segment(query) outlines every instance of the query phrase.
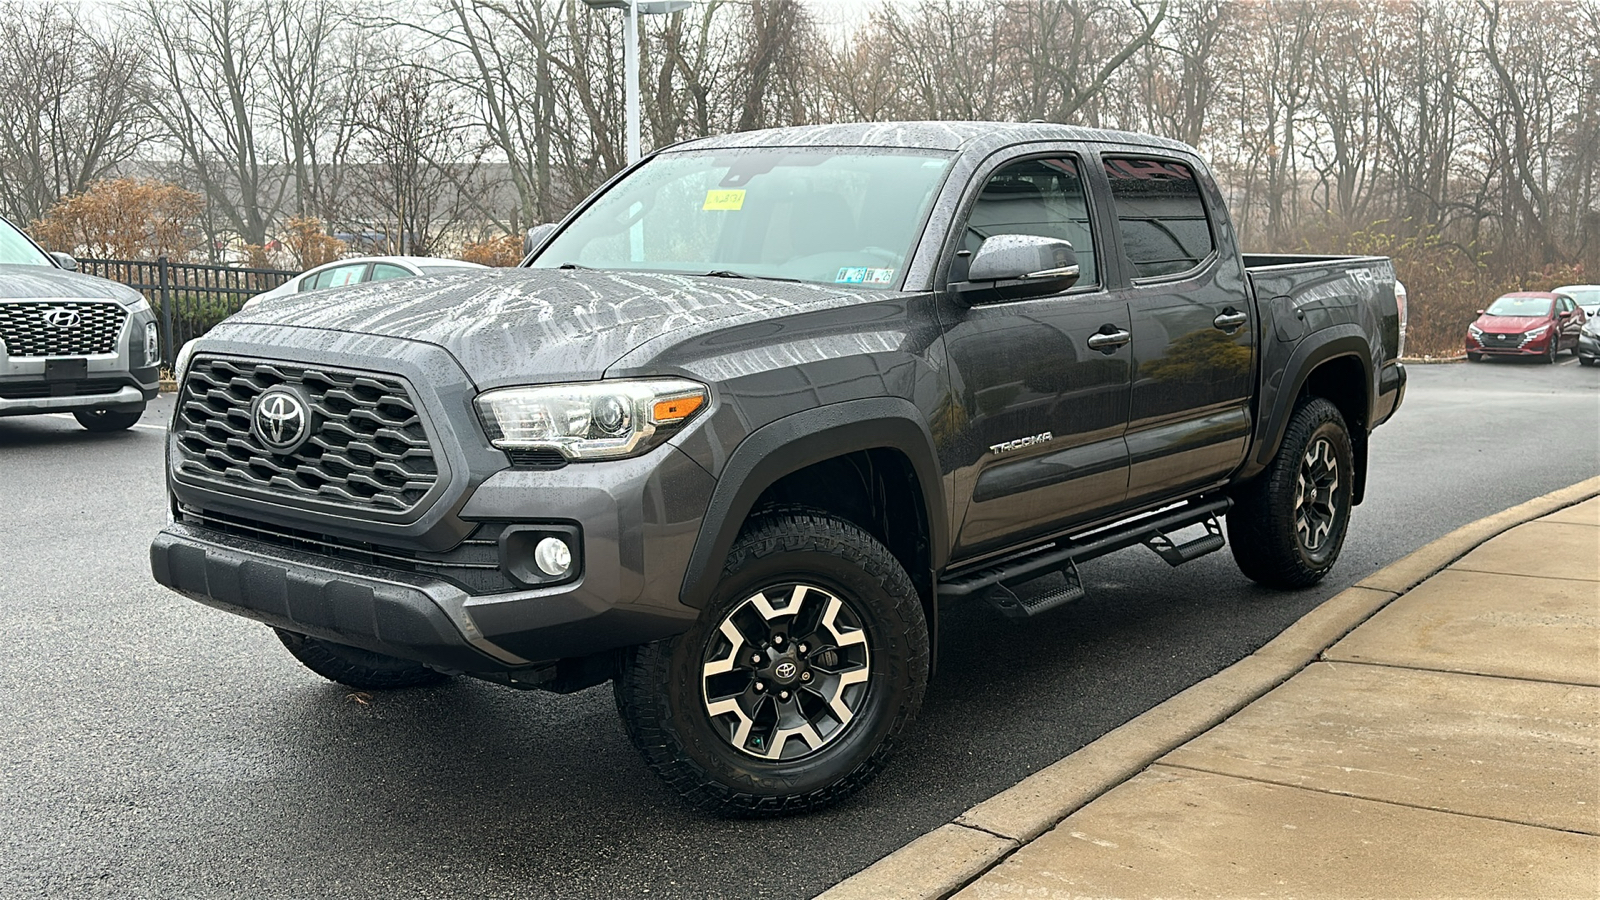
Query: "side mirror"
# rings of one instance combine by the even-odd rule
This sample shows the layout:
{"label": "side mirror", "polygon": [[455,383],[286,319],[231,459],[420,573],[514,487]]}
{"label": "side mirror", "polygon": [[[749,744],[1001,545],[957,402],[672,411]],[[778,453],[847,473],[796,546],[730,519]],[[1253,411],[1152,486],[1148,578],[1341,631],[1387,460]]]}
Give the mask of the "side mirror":
{"label": "side mirror", "polygon": [[548,237],[553,234],[557,227],[556,223],[544,223],[527,230],[524,240],[523,250],[525,259],[541,246]]}
{"label": "side mirror", "polygon": [[1014,299],[1058,293],[1071,288],[1079,279],[1080,267],[1073,245],[1065,240],[1025,234],[994,235],[985,240],[971,260],[967,284],[961,288],[962,294],[975,303],[990,299]]}
{"label": "side mirror", "polygon": [[78,263],[76,259],[67,253],[61,252],[51,252],[49,255],[60,267],[68,271],[78,271]]}
{"label": "side mirror", "polygon": [[1477,309],[1475,314],[1481,316],[1485,314],[1485,309]]}

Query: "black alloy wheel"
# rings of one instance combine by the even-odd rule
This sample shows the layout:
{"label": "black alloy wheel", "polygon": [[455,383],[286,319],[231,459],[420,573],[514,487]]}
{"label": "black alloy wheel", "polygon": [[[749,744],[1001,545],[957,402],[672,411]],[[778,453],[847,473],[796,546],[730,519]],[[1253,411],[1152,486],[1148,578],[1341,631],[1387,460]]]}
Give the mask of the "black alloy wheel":
{"label": "black alloy wheel", "polygon": [[1313,397],[1301,401],[1293,413],[1276,456],[1264,472],[1234,491],[1235,506],[1227,514],[1229,546],[1243,574],[1265,586],[1288,589],[1308,587],[1321,580],[1336,562],[1346,536],[1352,504],[1353,455],[1347,427],[1339,409],[1326,399]]}

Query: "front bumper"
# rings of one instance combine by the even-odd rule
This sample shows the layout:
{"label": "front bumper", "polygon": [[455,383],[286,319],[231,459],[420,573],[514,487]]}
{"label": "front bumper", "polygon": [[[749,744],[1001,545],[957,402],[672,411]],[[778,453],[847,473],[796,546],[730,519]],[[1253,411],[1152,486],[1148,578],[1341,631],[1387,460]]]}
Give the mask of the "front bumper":
{"label": "front bumper", "polygon": [[1524,357],[1536,357],[1548,354],[1551,341],[1560,339],[1558,335],[1550,334],[1524,342],[1517,340],[1500,342],[1497,334],[1486,333],[1482,338],[1475,338],[1469,335],[1465,343],[1466,352],[1491,356]]}
{"label": "front bumper", "polygon": [[684,631],[699,613],[678,601],[678,590],[713,484],[706,472],[676,448],[662,447],[637,459],[569,466],[551,471],[503,469],[474,490],[459,514],[467,521],[568,523],[582,530],[580,576],[566,584],[476,595],[444,577],[351,561],[175,521],[160,533],[150,549],[155,580],[197,601],[283,629],[448,669],[479,674],[503,674],[665,638]]}
{"label": "front bumper", "polygon": [[158,368],[153,366],[146,369],[136,369],[114,377],[64,381],[45,381],[42,377],[0,378],[0,416],[6,416],[92,410],[133,411],[141,408],[158,393]]}
{"label": "front bumper", "polygon": [[1589,359],[1600,359],[1600,337],[1592,336],[1586,333],[1582,333],[1579,338],[1577,354],[1580,358]]}

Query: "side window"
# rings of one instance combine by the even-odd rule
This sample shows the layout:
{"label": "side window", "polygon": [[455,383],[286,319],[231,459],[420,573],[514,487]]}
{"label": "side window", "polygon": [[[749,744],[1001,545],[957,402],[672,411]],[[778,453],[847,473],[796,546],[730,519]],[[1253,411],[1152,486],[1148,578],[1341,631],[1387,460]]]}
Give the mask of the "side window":
{"label": "side window", "polygon": [[1103,163],[1115,204],[1117,222],[1124,250],[1135,268],[1138,278],[1179,274],[1196,268],[1215,248],[1197,178],[1188,166],[1172,161],[1132,158],[1107,158]]}
{"label": "side window", "polygon": [[[985,184],[969,215],[962,247],[973,254],[987,237],[1004,234],[1024,234],[1063,239],[1071,243],[1078,256],[1080,271],[1079,286],[1098,285],[1098,273],[1088,205],[1077,162],[1069,157],[1018,161],[1005,166],[994,173]],[[964,281],[969,258],[958,258],[951,273],[951,281]]]}
{"label": "side window", "polygon": [[360,282],[367,266],[366,262],[351,265],[334,267],[320,273],[314,278],[302,283],[302,291],[349,285]]}
{"label": "side window", "polygon": [[375,263],[367,281],[378,281],[412,277],[413,273],[401,267],[384,263]]}

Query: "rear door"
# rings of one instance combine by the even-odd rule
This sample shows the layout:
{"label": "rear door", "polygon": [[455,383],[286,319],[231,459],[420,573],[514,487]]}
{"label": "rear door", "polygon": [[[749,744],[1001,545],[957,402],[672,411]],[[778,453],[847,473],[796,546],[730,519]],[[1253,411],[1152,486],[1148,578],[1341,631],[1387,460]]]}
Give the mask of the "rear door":
{"label": "rear door", "polygon": [[953,406],[944,425],[961,439],[941,442],[946,471],[955,472],[955,498],[968,498],[965,510],[957,509],[957,557],[974,555],[1109,509],[1123,501],[1127,482],[1127,455],[1123,440],[1128,411],[1130,353],[1126,343],[1100,351],[1087,346],[1091,335],[1129,332],[1126,300],[1108,292],[1102,265],[1103,243],[1096,231],[1095,203],[1086,187],[1084,155],[1063,150],[992,162],[973,180],[982,187],[959,211],[960,244],[949,264],[947,283],[965,282],[968,262],[985,238],[1003,234],[1028,234],[1069,239],[1078,255],[1082,275],[1071,290],[1055,295],[969,306],[955,301],[943,306]]}
{"label": "rear door", "polygon": [[1250,433],[1257,329],[1240,258],[1226,231],[1220,199],[1190,161],[1164,155],[1107,153],[1100,160],[1114,206],[1115,240],[1131,280],[1127,292],[1133,331],[1131,407],[1127,436],[1130,459],[1128,501],[1144,501],[1224,478],[1244,460]]}

